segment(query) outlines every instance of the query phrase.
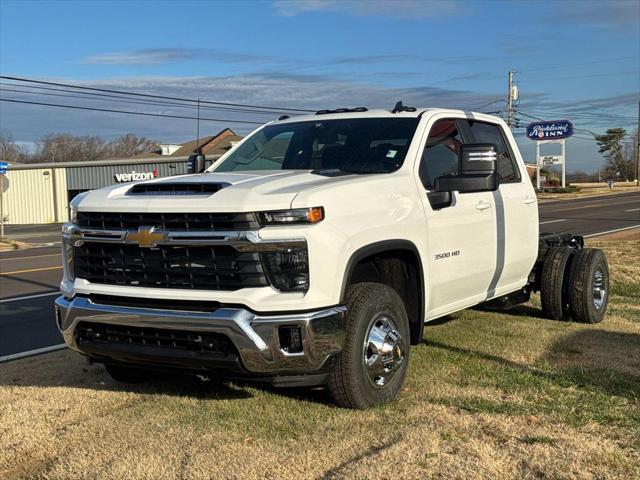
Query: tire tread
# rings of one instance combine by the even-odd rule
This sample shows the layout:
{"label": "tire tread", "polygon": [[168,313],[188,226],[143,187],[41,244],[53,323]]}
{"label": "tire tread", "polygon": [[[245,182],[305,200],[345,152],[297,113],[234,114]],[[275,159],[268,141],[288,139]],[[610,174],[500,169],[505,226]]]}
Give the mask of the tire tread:
{"label": "tire tread", "polygon": [[541,301],[543,311],[548,318],[556,320],[565,320],[568,316],[565,307],[566,302],[565,295],[566,276],[567,266],[574,252],[573,250],[567,247],[552,247],[543,265],[541,279]]}
{"label": "tire tread", "polygon": [[[370,282],[362,282],[349,287],[346,297],[347,306],[345,332],[345,346],[333,367],[328,383],[328,388],[335,403],[341,407],[348,408],[364,409],[372,405],[371,401],[364,396],[358,387],[357,380],[353,376],[356,364],[361,359],[354,354],[354,349],[348,347],[349,342],[353,342],[358,337],[358,330],[361,326],[358,322],[359,312],[363,311],[385,291],[396,297],[400,305],[404,308],[399,296],[392,288],[385,284]],[[392,391],[385,400],[390,400],[396,394]],[[404,311],[406,325],[408,329],[408,320]],[[407,363],[409,354],[407,350],[406,355]],[[398,388],[402,387],[402,380]]]}
{"label": "tire tread", "polygon": [[598,323],[602,320],[606,306],[606,302],[601,313],[596,311],[592,303],[592,297],[591,284],[595,268],[602,261],[604,262],[605,270],[604,274],[607,278],[608,285],[608,266],[603,251],[598,249],[588,248],[578,251],[571,267],[570,276],[570,303],[573,316],[576,321],[584,323]]}

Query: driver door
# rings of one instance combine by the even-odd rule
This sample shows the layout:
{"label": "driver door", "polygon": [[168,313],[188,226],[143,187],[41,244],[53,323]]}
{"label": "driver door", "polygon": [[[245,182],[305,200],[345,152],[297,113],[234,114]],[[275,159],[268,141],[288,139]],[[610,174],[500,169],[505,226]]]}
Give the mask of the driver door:
{"label": "driver door", "polygon": [[459,148],[463,143],[471,143],[457,118],[444,118],[430,124],[418,168],[418,174],[424,192],[422,199],[427,227],[427,249],[429,256],[427,263],[428,282],[427,319],[435,318],[480,302],[485,299],[496,268],[497,231],[494,198],[491,192],[478,192],[466,193],[452,192],[450,205],[436,205],[433,189],[435,177],[457,173]]}

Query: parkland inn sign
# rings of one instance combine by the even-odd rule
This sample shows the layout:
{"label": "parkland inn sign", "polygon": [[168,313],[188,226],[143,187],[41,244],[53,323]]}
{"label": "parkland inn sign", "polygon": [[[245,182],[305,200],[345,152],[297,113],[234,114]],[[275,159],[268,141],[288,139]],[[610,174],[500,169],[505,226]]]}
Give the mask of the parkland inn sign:
{"label": "parkland inn sign", "polygon": [[535,122],[528,125],[526,131],[527,137],[532,140],[541,140],[562,139],[567,138],[573,135],[573,123],[567,120],[557,120],[559,121],[539,122]]}
{"label": "parkland inn sign", "polygon": [[[565,139],[573,135],[574,130],[572,122],[565,120],[559,120],[555,121],[545,121],[535,122],[528,125],[526,130],[526,134],[528,138],[536,142],[537,189],[541,188],[541,166],[561,165],[561,184],[563,188],[566,186],[565,175],[566,175],[565,154]],[[560,144],[561,151],[559,155],[550,155],[540,156],[540,144]]]}

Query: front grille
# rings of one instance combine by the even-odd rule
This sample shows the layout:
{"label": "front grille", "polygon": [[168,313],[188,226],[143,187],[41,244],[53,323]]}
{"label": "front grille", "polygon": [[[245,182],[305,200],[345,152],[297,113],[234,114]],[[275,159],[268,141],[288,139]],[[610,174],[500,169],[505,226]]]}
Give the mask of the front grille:
{"label": "front grille", "polygon": [[153,348],[177,350],[218,355],[223,356],[236,353],[235,347],[226,335],[219,333],[193,332],[178,330],[103,324],[101,323],[79,322],[76,331],[76,341],[80,347],[89,345],[130,346],[141,346]]}
{"label": "front grille", "polygon": [[151,298],[138,298],[123,296],[106,295],[96,294],[91,294],[87,296],[91,302],[98,305],[121,306],[131,308],[158,309],[162,309],[175,311],[204,312],[210,313],[220,308],[222,303],[215,301],[201,301]]}
{"label": "front grille", "polygon": [[236,290],[242,288],[260,287],[267,286],[268,282],[260,260],[259,252],[239,252],[230,246],[178,246],[162,245],[155,248],[142,248],[134,244],[114,244],[94,242],[86,242],[80,246],[74,246],[74,272],[76,277],[100,284],[163,288],[217,290]]}
{"label": "front grille", "polygon": [[136,229],[141,226],[155,227],[162,230],[181,231],[207,230],[230,231],[258,230],[260,226],[255,213],[208,213],[204,212],[164,213],[146,213],[92,212],[78,212],[75,223],[81,227],[101,229]]}

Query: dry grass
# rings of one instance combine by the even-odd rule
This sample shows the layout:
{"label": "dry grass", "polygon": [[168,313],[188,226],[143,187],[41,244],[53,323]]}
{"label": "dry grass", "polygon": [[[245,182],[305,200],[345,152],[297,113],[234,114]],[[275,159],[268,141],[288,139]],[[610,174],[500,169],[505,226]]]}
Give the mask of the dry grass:
{"label": "dry grass", "polygon": [[640,276],[639,263],[640,241],[598,241],[608,251],[614,279],[611,311],[603,324],[594,326],[549,321],[540,317],[534,302],[505,314],[468,310],[451,322],[425,327],[426,341],[412,350],[412,361],[405,390],[397,402],[365,412],[355,412],[332,407],[323,391],[286,391],[215,382],[161,382],[132,387],[112,382],[100,366],[87,366],[79,356],[65,351],[0,366],[0,478],[283,478],[623,478],[640,478]]}
{"label": "dry grass", "polygon": [[541,192],[536,195],[541,203],[550,200],[566,200],[586,197],[608,195],[620,193],[627,193],[640,191],[635,182],[616,182],[612,191],[609,189],[606,183],[571,183],[572,186],[580,187],[580,191],[571,193],[563,193]]}
{"label": "dry grass", "polygon": [[30,245],[28,243],[12,240],[8,238],[4,237],[0,237],[0,252],[7,251],[11,251],[26,248]]}

